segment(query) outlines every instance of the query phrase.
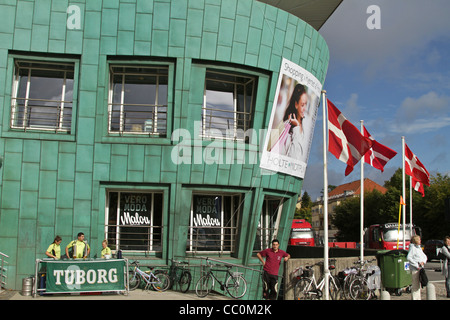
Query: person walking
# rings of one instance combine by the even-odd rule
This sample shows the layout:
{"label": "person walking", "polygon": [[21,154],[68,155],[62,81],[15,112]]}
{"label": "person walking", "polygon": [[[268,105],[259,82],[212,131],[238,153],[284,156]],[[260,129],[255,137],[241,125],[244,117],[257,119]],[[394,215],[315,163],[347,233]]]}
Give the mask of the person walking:
{"label": "person walking", "polygon": [[441,247],[441,252],[443,256],[442,258],[443,262],[442,274],[444,275],[445,279],[445,286],[447,294],[447,298],[450,298],[450,265],[448,262],[450,258],[450,237],[446,236],[444,239],[444,244],[442,248]]}
{"label": "person walking", "polygon": [[263,266],[263,295],[265,299],[274,300],[277,298],[278,290],[278,278],[279,268],[282,260],[284,259],[285,262],[289,260],[290,256],[289,254],[279,248],[279,241],[275,238],[272,242],[272,247],[264,250],[258,253],[257,254],[258,259],[262,262]]}
{"label": "person walking", "polygon": [[421,293],[420,289],[421,287],[419,275],[420,275],[420,269],[424,268],[425,264],[427,261],[427,257],[423,251],[420,245],[421,243],[421,239],[419,235],[416,235],[411,238],[409,249],[407,256],[407,259],[410,263],[410,269],[412,277],[411,300],[421,300]]}

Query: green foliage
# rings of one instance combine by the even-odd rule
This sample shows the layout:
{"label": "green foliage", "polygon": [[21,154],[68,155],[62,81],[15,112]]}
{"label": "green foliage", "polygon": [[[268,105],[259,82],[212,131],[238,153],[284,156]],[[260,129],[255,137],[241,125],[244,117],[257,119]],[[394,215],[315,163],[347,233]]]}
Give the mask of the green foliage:
{"label": "green foliage", "polygon": [[[431,177],[430,186],[425,186],[425,197],[413,190],[412,197],[413,198],[412,205],[413,211],[412,216],[413,223],[421,227],[423,240],[434,239],[443,239],[443,237],[450,234],[450,222],[445,219],[445,199],[450,198],[450,176],[438,174]],[[366,192],[364,198],[364,228],[374,224],[392,222],[397,222],[399,218],[400,197],[402,194],[402,170],[399,168],[389,180],[385,182],[385,186],[388,190],[384,195],[375,190],[371,192]],[[332,224],[339,230],[337,237],[339,241],[354,241],[358,242],[360,237],[360,199],[359,198],[350,198],[345,200],[335,208],[335,215],[331,219]],[[406,223],[410,222],[409,176],[406,176],[406,197],[405,201]]]}
{"label": "green foliage", "polygon": [[294,216],[295,219],[305,219],[309,222],[311,222],[311,210],[313,203],[308,193],[305,191],[301,199],[301,207],[300,209],[296,209]]}

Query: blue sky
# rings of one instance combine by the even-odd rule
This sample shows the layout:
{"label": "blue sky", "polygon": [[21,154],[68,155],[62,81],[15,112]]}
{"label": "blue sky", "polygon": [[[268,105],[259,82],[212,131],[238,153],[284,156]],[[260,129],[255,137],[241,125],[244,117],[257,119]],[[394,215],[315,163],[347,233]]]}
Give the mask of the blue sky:
{"label": "blue sky", "polygon": [[[432,176],[437,173],[450,174],[450,19],[450,0],[344,0],[319,32],[327,42],[330,52],[330,59],[328,71],[324,86],[328,97],[345,116],[349,120],[359,128],[362,119],[367,129],[376,140],[397,151],[397,155],[386,165],[384,173],[365,164],[364,169],[365,177],[383,185],[402,164],[401,136],[405,136],[406,143],[421,161]],[[322,114],[321,103],[302,191],[307,191],[314,201],[319,195],[323,187]],[[344,173],[346,165],[328,152],[328,184],[337,185],[361,179],[359,162],[351,174],[345,177]],[[367,13],[367,8],[375,4],[380,10],[380,29],[369,29],[366,24],[367,20],[373,18],[373,12]]]}

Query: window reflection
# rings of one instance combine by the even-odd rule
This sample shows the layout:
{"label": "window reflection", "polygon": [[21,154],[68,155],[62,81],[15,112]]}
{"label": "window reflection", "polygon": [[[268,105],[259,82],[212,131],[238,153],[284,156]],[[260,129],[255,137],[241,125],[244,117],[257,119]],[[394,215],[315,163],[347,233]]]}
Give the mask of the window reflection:
{"label": "window reflection", "polygon": [[168,67],[113,66],[110,69],[111,78],[109,106],[109,133],[126,133],[165,136],[167,129],[168,75]]}
{"label": "window reflection", "polygon": [[58,63],[16,60],[15,63],[15,74],[13,86],[12,102],[11,123],[12,128],[52,130],[59,131],[71,131],[73,99],[74,73],[74,63]]}

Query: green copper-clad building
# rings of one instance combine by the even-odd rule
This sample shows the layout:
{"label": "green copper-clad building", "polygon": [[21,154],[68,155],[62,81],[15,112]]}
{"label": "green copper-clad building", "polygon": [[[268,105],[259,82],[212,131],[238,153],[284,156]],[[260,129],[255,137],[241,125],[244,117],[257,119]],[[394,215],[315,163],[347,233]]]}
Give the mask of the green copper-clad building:
{"label": "green copper-clad building", "polygon": [[268,128],[276,92],[282,59],[287,59],[307,70],[323,84],[329,61],[328,46],[317,31],[342,1],[168,0],[3,0],[0,5],[0,153],[3,161],[0,171],[0,251],[8,256],[8,288],[19,289],[24,278],[34,274],[35,260],[45,257],[44,253],[57,234],[62,237],[61,250],[82,231],[91,248],[91,257],[100,256],[104,238],[114,254],[121,249],[123,256],[148,265],[168,265],[171,259],[192,259],[207,256],[254,268],[260,268],[256,253],[269,245],[275,235],[285,250],[298,197],[302,187],[302,178],[261,169],[259,163],[264,136],[259,134]]}

